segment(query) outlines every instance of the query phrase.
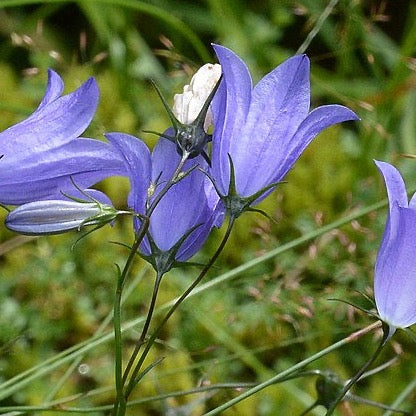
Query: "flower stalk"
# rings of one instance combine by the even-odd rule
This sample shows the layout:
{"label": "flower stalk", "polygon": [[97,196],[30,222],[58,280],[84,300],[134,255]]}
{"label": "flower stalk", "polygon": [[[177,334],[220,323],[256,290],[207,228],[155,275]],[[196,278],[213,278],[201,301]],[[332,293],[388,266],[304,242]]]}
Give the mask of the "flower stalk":
{"label": "flower stalk", "polygon": [[373,363],[378,357],[382,351],[388,340],[391,338],[392,334],[388,325],[382,323],[383,335],[381,341],[373,355],[371,357],[360,369],[354,376],[354,377],[349,380],[335,399],[331,404],[327,410],[326,416],[332,415],[335,410],[337,406],[348,392],[351,387],[355,385],[366,371]]}
{"label": "flower stalk", "polygon": [[121,301],[123,288],[129,271],[139,248],[148,230],[150,222],[150,217],[163,197],[177,181],[180,174],[187,159],[187,155],[183,155],[171,178],[148,207],[146,214],[143,218],[141,225],[136,235],[135,240],[130,250],[129,255],[124,267],[117,280],[117,285],[114,304],[114,323],[115,345],[115,353],[116,357],[115,362],[116,396],[116,400],[113,410],[113,415],[122,416],[125,414],[127,400],[124,394],[124,388],[126,379],[140,347],[143,343],[147,333],[153,313],[159,287],[162,275],[157,276],[150,305],[143,330],[125,370],[123,374],[122,355],[121,313]]}
{"label": "flower stalk", "polygon": [[135,381],[137,378],[145,359],[147,356],[154,342],[165,325],[172,315],[179,307],[188,296],[201,281],[205,276],[213,265],[223,250],[228,240],[234,225],[234,219],[230,218],[227,227],[226,231],[222,240],[214,254],[209,261],[204,267],[198,276],[194,281],[184,292],[166,314],[162,321],[154,331],[147,342],[145,347],[131,375],[130,380],[126,388],[125,395],[126,400],[127,400],[135,385]]}

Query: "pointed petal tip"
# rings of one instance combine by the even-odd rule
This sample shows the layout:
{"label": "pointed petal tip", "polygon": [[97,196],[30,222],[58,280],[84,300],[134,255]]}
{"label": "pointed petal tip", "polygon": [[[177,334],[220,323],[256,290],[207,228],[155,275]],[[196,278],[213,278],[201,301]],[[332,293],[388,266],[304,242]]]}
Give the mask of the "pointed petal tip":
{"label": "pointed petal tip", "polygon": [[341,122],[348,121],[359,121],[360,119],[359,117],[354,111],[347,107],[342,105],[334,104],[330,104],[330,105],[319,107],[318,108],[326,107],[334,113],[338,113],[336,115],[339,120],[335,123]]}
{"label": "pointed petal tip", "polygon": [[60,97],[62,93],[64,88],[64,84],[62,79],[53,69],[48,69],[48,78],[46,90],[43,97],[41,102],[35,112],[41,110],[42,108]]}
{"label": "pointed petal tip", "polygon": [[60,76],[56,71],[51,68],[49,68],[47,69],[48,79],[53,79],[60,80],[62,83],[62,78]]}
{"label": "pointed petal tip", "polygon": [[339,105],[333,105],[343,112],[344,121],[359,121],[361,120],[359,116],[352,110],[349,108],[345,106]]}
{"label": "pointed petal tip", "polygon": [[84,91],[84,93],[87,93],[96,95],[98,99],[99,93],[99,88],[97,82],[94,77],[90,77],[88,80],[83,83],[79,89],[80,90]]}
{"label": "pointed petal tip", "polygon": [[373,159],[373,161],[378,169],[381,171],[382,170],[384,166],[389,165],[387,162],[382,161],[375,159]]}
{"label": "pointed petal tip", "polygon": [[299,55],[294,55],[288,58],[287,61],[299,61],[299,64],[305,63],[309,64],[310,62],[310,61],[309,57],[305,54],[297,54]]}
{"label": "pointed petal tip", "polygon": [[223,58],[227,58],[234,57],[232,58],[237,59],[242,62],[244,61],[232,50],[224,46],[216,44],[212,44],[213,48],[220,62],[222,57]]}
{"label": "pointed petal tip", "polygon": [[400,176],[401,178],[401,175],[398,169],[394,166],[387,162],[376,160],[374,158],[374,162],[376,166],[385,179],[389,179],[387,178],[391,176],[389,175],[393,175],[396,177]]}
{"label": "pointed petal tip", "polygon": [[374,160],[375,163],[384,180],[389,200],[390,209],[392,209],[394,202],[397,202],[399,206],[407,208],[409,206],[407,194],[405,185],[404,181],[400,172],[397,168],[390,164],[386,162]]}

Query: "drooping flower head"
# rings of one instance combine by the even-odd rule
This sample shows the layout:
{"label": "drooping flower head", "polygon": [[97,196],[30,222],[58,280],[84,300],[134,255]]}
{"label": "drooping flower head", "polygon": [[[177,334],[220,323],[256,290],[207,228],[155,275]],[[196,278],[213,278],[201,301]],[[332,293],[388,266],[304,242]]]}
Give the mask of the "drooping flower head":
{"label": "drooping flower head", "polygon": [[[348,120],[356,120],[357,116],[348,108],[338,105],[328,105],[319,107],[310,112],[309,60],[306,55],[299,55],[288,59],[260,80],[253,89],[251,76],[245,63],[232,51],[222,46],[213,45],[222,68],[223,78],[213,102],[214,127],[212,161],[212,176],[220,193],[225,196],[230,192],[230,158],[235,172],[235,186],[237,195],[242,198],[248,198],[281,181],[308,145],[317,134],[333,124]],[[247,204],[260,202],[258,195]]]}
{"label": "drooping flower head", "polygon": [[[154,266],[168,270],[177,262],[182,262],[187,260],[195,254],[206,240],[213,225],[217,225],[218,218],[216,209],[219,199],[208,179],[201,171],[195,169],[172,186],[159,202],[151,214],[148,235],[143,241],[140,247],[143,254],[149,257]],[[181,157],[176,150],[176,145],[168,140],[161,138],[155,147],[151,156],[146,145],[140,140],[130,135],[119,133],[110,133],[105,136],[124,159],[131,185],[131,191],[129,197],[129,206],[138,214],[146,214],[147,208],[157,196],[168,182],[179,164]],[[206,167],[206,163],[201,155],[186,162],[183,169],[187,171],[196,165]],[[137,220],[135,226],[137,231],[140,224]]]}
{"label": "drooping flower head", "polygon": [[398,170],[387,162],[375,161],[376,165],[383,176],[386,186],[389,202],[389,212],[383,237],[376,261],[374,286],[375,300],[379,316],[385,322],[392,328],[405,328],[416,323],[416,202],[416,198],[414,194],[409,203],[404,182]]}
{"label": "drooping flower head", "polygon": [[78,137],[85,131],[94,115],[98,102],[99,92],[95,81],[92,77],[73,93],[61,97],[64,85],[58,74],[49,69],[48,85],[43,99],[36,111],[23,121],[0,133],[0,155],[2,155],[0,169],[0,203],[6,205],[19,205],[33,201],[47,199],[62,199],[62,192],[70,193],[75,190],[73,182],[84,189],[108,176],[123,174],[124,166],[109,144],[96,140]]}

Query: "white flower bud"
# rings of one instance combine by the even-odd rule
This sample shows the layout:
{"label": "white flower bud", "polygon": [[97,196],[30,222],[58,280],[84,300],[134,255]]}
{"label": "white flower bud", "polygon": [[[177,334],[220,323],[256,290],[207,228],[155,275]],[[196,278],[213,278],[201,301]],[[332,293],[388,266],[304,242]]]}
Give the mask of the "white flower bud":
{"label": "white flower bud", "polygon": [[[190,124],[195,120],[202,108],[221,76],[221,66],[218,64],[204,64],[193,76],[189,85],[185,85],[182,94],[175,94],[174,99],[173,112],[176,118],[183,124]],[[207,113],[204,126],[206,132],[212,123],[212,113],[210,108]]]}

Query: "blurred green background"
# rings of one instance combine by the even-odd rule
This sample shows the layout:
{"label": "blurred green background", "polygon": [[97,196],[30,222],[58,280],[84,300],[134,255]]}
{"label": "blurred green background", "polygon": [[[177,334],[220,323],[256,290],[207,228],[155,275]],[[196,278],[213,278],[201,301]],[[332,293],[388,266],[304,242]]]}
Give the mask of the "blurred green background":
{"label": "blurred green background", "polygon": [[[346,104],[360,115],[361,122],[338,125],[322,133],[299,160],[283,185],[260,205],[275,221],[250,213],[240,218],[226,249],[206,282],[301,236],[385,198],[385,189],[372,161],[377,158],[396,164],[409,185],[415,184],[416,162],[403,156],[416,153],[416,5],[412,1],[309,0],[255,1],[91,0],[67,1],[1,0],[0,5],[0,127],[4,129],[30,114],[41,100],[45,88],[47,67],[55,69],[64,79],[66,92],[72,91],[90,76],[96,77],[101,93],[99,109],[85,136],[103,140],[104,132],[121,131],[139,136],[152,147],[156,139],[142,130],[163,131],[170,122],[149,80],[155,80],[170,102],[201,64],[216,61],[209,43],[216,42],[233,49],[246,61],[256,81],[288,57],[304,49],[311,59],[312,107],[328,103]],[[136,399],[218,383],[242,383],[262,381],[372,322],[371,318],[344,303],[327,300],[337,298],[372,307],[356,290],[372,296],[373,265],[385,222],[385,210],[381,208],[247,269],[187,301],[167,326],[151,358],[167,357],[145,377],[132,398]],[[111,333],[111,321],[100,327],[112,309],[116,274],[114,263],[122,265],[128,251],[110,241],[132,242],[131,224],[127,219],[90,235],[71,250],[77,234],[37,238],[18,237],[2,227],[0,231],[0,406],[36,405],[85,392],[66,405],[87,408],[111,404],[114,397],[111,335],[97,345],[92,343],[97,332]],[[355,394],[390,405],[416,378],[415,346],[405,334],[398,333],[376,364],[399,357],[391,366],[357,384]],[[270,387],[222,414],[227,415],[298,415],[316,400],[315,377],[310,376]],[[131,415],[200,415],[239,394],[239,389],[218,389],[209,392],[148,402],[132,407]],[[317,361],[307,369],[331,370],[345,381],[371,356],[380,333],[372,334]],[[129,322],[145,314],[155,275],[138,259],[130,278],[131,290],[123,309],[123,322]],[[175,270],[163,281],[159,306],[177,296],[196,276],[198,269]],[[111,178],[98,186],[109,194],[118,208],[125,207],[129,184],[122,178]],[[341,405],[338,415],[377,415],[389,413],[364,404]],[[195,261],[207,261],[223,232],[215,231]],[[125,332],[126,359],[138,336],[140,324]],[[411,391],[401,408],[415,412],[416,394]],[[51,365],[57,354],[70,357],[61,365]],[[57,411],[27,411],[31,414],[61,414]],[[85,355],[79,352],[82,345],[88,346]],[[310,414],[323,415],[322,407]],[[12,377],[29,370],[19,379]],[[93,415],[107,414],[98,410]]]}

